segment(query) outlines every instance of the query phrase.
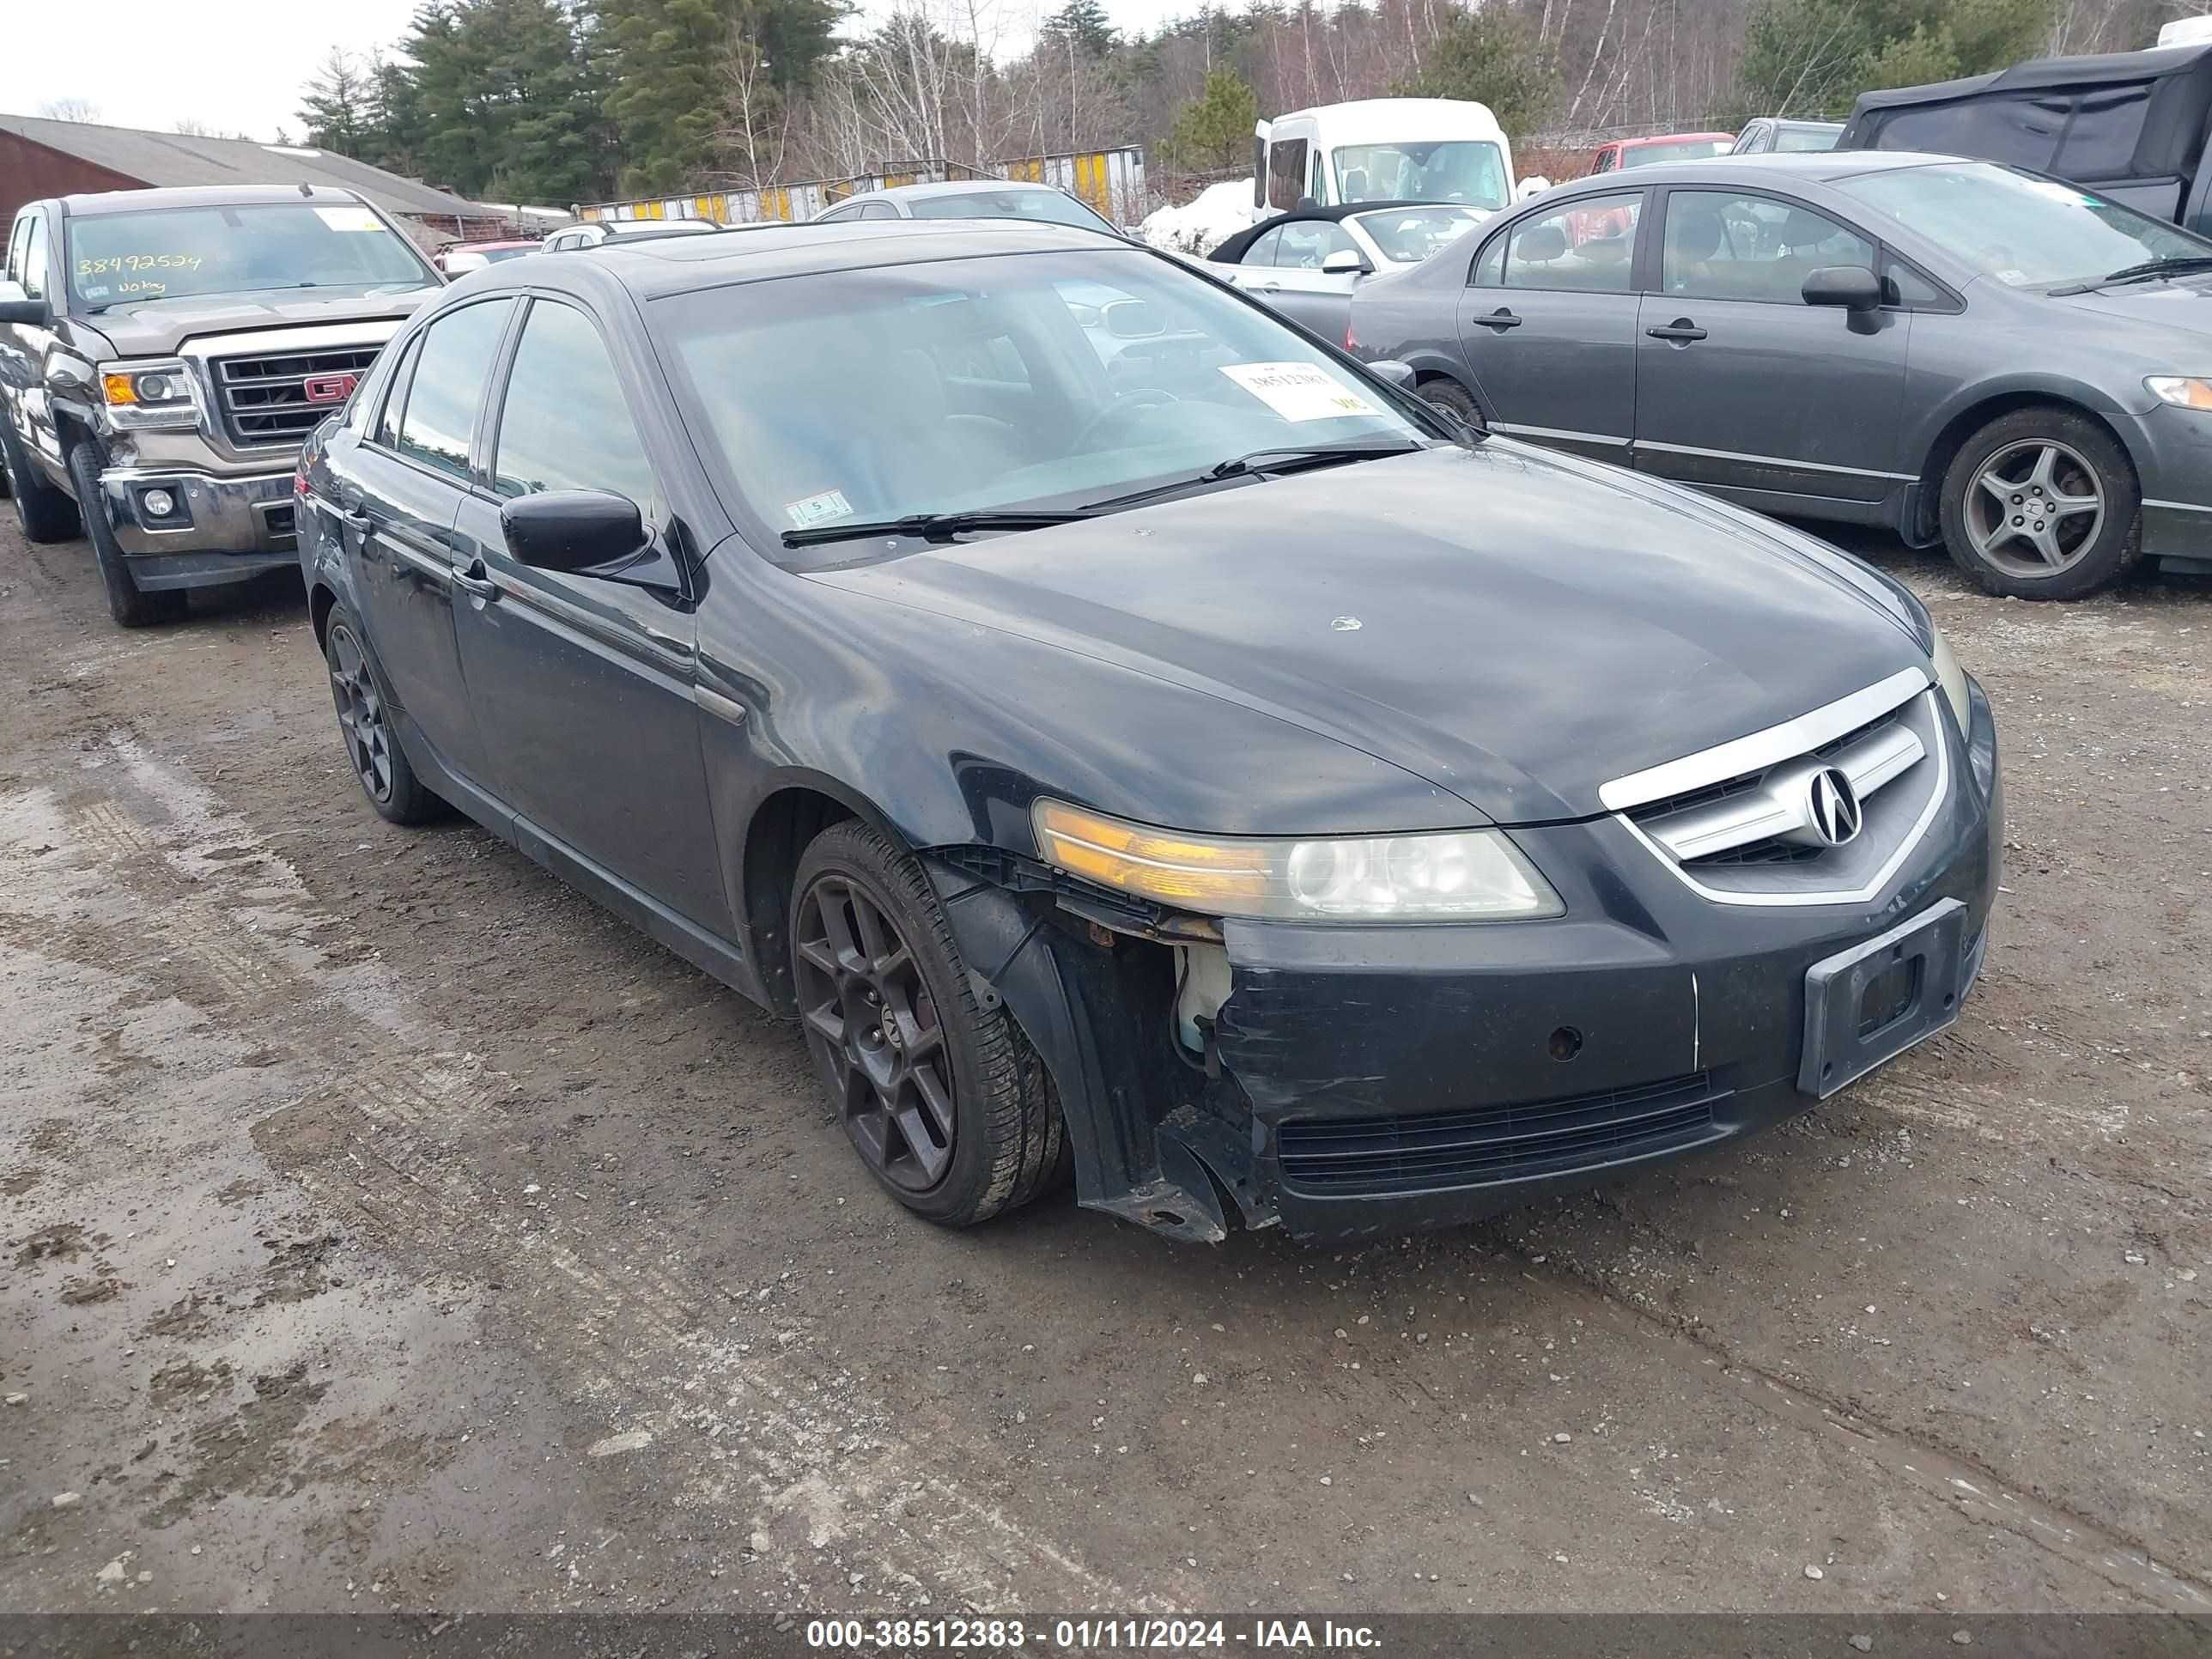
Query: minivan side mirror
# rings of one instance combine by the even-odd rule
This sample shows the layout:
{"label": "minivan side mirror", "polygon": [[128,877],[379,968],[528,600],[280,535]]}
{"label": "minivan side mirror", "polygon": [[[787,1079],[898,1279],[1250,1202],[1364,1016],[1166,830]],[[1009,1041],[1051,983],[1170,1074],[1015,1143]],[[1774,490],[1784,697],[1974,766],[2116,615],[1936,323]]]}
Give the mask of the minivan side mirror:
{"label": "minivan side mirror", "polygon": [[1372,273],[1374,268],[1361,253],[1352,249],[1341,249],[1326,255],[1320,268],[1324,274],[1336,275],[1349,273],[1362,276]]}
{"label": "minivan side mirror", "polygon": [[568,490],[525,495],[506,501],[501,511],[502,530],[508,551],[524,565],[573,574],[617,574],[615,568],[649,552],[651,546],[638,506],[625,496],[599,490]]}
{"label": "minivan side mirror", "polygon": [[1806,305],[1839,307],[1854,313],[1876,311],[1883,302],[1881,281],[1871,270],[1861,265],[1820,268],[1808,274],[1802,284],[1802,295]]}

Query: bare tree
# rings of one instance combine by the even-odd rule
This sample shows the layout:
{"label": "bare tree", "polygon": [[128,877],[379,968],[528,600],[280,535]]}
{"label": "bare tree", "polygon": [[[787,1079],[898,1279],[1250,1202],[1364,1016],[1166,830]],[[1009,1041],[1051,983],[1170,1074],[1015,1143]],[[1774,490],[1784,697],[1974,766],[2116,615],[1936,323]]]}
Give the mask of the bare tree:
{"label": "bare tree", "polygon": [[100,106],[89,100],[76,96],[67,96],[42,102],[37,112],[45,118],[82,124],[94,124],[99,121],[101,112]]}

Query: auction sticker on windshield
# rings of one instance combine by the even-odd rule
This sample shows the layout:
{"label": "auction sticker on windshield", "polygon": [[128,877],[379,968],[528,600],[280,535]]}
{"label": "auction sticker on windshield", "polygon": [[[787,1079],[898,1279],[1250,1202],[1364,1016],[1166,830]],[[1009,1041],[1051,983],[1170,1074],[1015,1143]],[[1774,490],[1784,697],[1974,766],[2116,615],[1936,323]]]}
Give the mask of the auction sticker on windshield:
{"label": "auction sticker on windshield", "polygon": [[785,511],[794,525],[805,528],[850,516],[854,510],[841,489],[833,489],[801,500],[786,503]]}
{"label": "auction sticker on windshield", "polygon": [[318,216],[329,229],[337,232],[382,232],[385,227],[373,211],[364,207],[319,207],[315,210]]}
{"label": "auction sticker on windshield", "polygon": [[1285,421],[1297,422],[1379,413],[1361,393],[1316,365],[1293,362],[1222,365],[1219,372],[1267,404]]}

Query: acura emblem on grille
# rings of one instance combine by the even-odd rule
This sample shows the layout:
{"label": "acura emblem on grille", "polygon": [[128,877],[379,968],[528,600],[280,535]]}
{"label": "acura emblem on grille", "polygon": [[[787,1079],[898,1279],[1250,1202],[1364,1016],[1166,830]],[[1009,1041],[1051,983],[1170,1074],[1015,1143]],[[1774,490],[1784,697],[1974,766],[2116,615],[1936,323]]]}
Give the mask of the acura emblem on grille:
{"label": "acura emblem on grille", "polygon": [[356,384],[356,376],[351,374],[334,374],[307,377],[302,383],[302,395],[309,404],[331,404],[343,402],[353,392]]}
{"label": "acura emblem on grille", "polygon": [[1849,776],[1838,768],[1828,767],[1813,774],[1808,783],[1808,817],[1814,830],[1828,846],[1839,847],[1854,840],[1861,831],[1863,818],[1862,807]]}

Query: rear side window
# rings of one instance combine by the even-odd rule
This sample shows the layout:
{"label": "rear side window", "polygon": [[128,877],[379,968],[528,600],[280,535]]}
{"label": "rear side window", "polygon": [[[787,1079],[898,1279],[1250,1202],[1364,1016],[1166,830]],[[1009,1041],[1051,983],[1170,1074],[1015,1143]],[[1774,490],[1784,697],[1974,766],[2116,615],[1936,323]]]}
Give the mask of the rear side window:
{"label": "rear side window", "polygon": [[1643,191],[1579,198],[1573,205],[1522,221],[1507,234],[1502,283],[1509,288],[1627,294],[1631,289],[1632,258]]}
{"label": "rear side window", "polygon": [[602,489],[627,496],[651,520],[659,491],[605,343],[590,320],[570,306],[539,301],[529,313],[509,376],[499,431],[494,487],[501,497],[551,490]]}
{"label": "rear side window", "polygon": [[1275,264],[1277,251],[1282,234],[1282,228],[1278,227],[1267,232],[1249,246],[1239,263],[1244,265],[1255,267],[1272,266]]}
{"label": "rear side window", "polygon": [[465,307],[434,321],[423,334],[399,427],[396,449],[408,458],[463,480],[468,477],[470,448],[477,409],[514,302],[502,300]]}

